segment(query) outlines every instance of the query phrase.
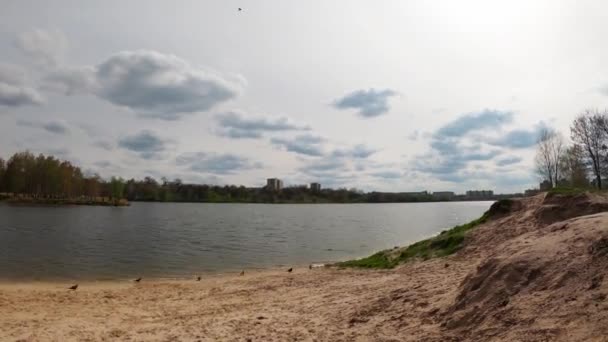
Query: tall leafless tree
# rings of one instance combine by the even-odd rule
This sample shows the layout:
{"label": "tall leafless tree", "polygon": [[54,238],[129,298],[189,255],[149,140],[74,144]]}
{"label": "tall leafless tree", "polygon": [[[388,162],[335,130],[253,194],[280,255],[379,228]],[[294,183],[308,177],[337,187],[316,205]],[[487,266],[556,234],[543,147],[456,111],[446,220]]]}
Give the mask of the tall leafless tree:
{"label": "tall leafless tree", "polygon": [[596,110],[584,110],[574,121],[571,127],[571,137],[573,141],[584,149],[596,181],[596,185],[598,189],[602,189],[602,177],[605,166],[607,149],[608,131],[605,127],[606,123],[606,112],[600,112]]}
{"label": "tall leafless tree", "polygon": [[564,141],[561,134],[547,128],[543,128],[540,133],[537,144],[537,152],[535,161],[538,174],[545,180],[549,181],[552,187],[557,185],[561,178],[561,161],[563,160],[564,146]]}
{"label": "tall leafless tree", "polygon": [[588,168],[585,162],[585,152],[581,146],[581,145],[574,144],[566,148],[560,162],[561,174],[567,181],[570,186],[578,188],[585,188],[589,186],[588,173]]}

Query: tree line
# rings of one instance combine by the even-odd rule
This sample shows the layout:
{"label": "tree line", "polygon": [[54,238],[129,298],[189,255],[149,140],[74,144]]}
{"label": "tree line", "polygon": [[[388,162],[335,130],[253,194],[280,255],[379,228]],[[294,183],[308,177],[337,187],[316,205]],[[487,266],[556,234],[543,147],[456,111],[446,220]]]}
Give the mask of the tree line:
{"label": "tree line", "polygon": [[224,186],[192,184],[186,184],[178,179],[170,181],[164,177],[159,181],[147,176],[143,180],[125,179],[114,177],[106,181],[97,174],[85,176],[80,168],[67,161],[41,154],[37,156],[27,151],[16,153],[7,160],[0,159],[0,195],[26,197],[36,199],[63,199],[86,198],[93,199],[100,198],[118,199],[125,198],[131,201],[199,202],[310,202],[358,202],[364,200],[363,193],[355,190],[337,189],[338,190],[327,189],[320,192],[313,192],[305,186],[294,186],[285,188],[279,192],[267,191],[263,188],[247,188],[243,186],[228,185]]}
{"label": "tree line", "polygon": [[61,160],[52,156],[46,156],[42,154],[36,156],[29,151],[16,153],[7,160],[0,159],[0,193],[13,195],[28,196],[32,198],[65,199],[83,197],[92,199],[100,197],[105,197],[113,199],[123,199],[124,181],[118,178],[112,178],[108,181],[104,180],[98,175],[84,176],[80,168],[67,161]]}
{"label": "tree line", "polygon": [[84,198],[93,201],[106,198],[110,200],[126,199],[132,201],[189,202],[232,202],[255,203],[354,203],[415,202],[443,200],[426,193],[417,194],[373,192],[365,193],[356,189],[324,189],[320,191],[314,191],[304,185],[289,186],[279,191],[273,191],[263,188],[252,188],[243,186],[229,185],[222,186],[201,184],[186,184],[179,179],[171,180],[162,177],[159,181],[149,176],[141,180],[132,179],[126,180],[115,177],[105,180],[96,174],[84,175],[81,169],[70,162],[50,156],[36,155],[26,151],[16,153],[7,160],[0,159],[0,196],[25,197],[35,199],[71,199]]}
{"label": "tree line", "polygon": [[286,187],[279,191],[269,190],[263,187],[257,188],[233,185],[225,185],[189,184],[183,182],[179,179],[171,180],[164,178],[158,181],[151,177],[146,177],[142,180],[128,180],[125,184],[125,197],[130,201],[191,202],[230,202],[253,203],[348,203],[364,201],[364,194],[354,189],[325,189],[319,192],[313,191],[305,185],[298,185]]}
{"label": "tree line", "polygon": [[548,128],[542,129],[538,140],[536,158],[535,157],[536,170],[547,188],[551,188],[559,186],[567,186],[581,188],[593,187],[604,190],[606,178],[608,178],[608,111],[586,110],[575,118],[570,127],[570,134],[571,144],[567,144],[562,134]]}

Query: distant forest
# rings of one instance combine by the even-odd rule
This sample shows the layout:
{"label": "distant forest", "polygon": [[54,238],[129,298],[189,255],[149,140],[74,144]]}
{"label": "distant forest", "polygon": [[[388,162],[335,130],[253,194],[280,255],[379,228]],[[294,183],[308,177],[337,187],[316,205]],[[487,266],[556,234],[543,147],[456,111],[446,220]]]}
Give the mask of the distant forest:
{"label": "distant forest", "polygon": [[113,177],[106,181],[97,175],[85,176],[80,168],[67,161],[41,154],[37,156],[27,151],[15,154],[6,161],[0,158],[0,197],[26,196],[35,199],[70,199],[83,198],[93,200],[104,198],[112,200],[125,199],[132,201],[193,202],[292,203],[365,203],[402,202],[421,202],[447,200],[427,194],[364,192],[352,189],[324,189],[318,192],[314,192],[306,186],[292,186],[284,188],[280,191],[273,191],[262,188],[248,188],[243,186],[229,185],[224,186],[192,184],[187,184],[178,179],[171,181],[164,178],[159,181],[147,176],[143,180],[125,179]]}

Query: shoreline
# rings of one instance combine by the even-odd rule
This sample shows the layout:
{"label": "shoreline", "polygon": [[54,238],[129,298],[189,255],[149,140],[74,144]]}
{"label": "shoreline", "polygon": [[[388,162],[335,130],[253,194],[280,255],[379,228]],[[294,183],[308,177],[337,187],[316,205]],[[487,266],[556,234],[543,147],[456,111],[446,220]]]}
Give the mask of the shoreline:
{"label": "shoreline", "polygon": [[[96,280],[90,279],[68,279],[20,280],[0,279],[0,290],[17,286],[46,287],[58,287],[61,289],[68,285],[79,283],[79,289],[86,287],[104,287],[106,284],[109,287],[133,285],[138,284],[171,284],[196,283],[196,274],[191,277],[143,277],[140,283],[134,282],[134,278],[121,278]],[[201,281],[222,281],[238,279],[244,279],[248,277],[270,275],[279,275],[283,273],[288,274],[284,268],[274,268],[255,269],[245,270],[245,276],[240,276],[239,272],[205,273],[200,273]],[[304,270],[309,271],[308,266],[304,267],[298,267],[294,266],[292,274],[302,273]]]}
{"label": "shoreline", "polygon": [[[127,278],[125,277],[101,279],[85,278],[49,278],[45,279],[7,278],[0,277],[0,289],[5,286],[22,285],[45,285],[52,286],[78,283],[83,285],[86,284],[92,285],[99,284],[126,284],[133,283],[134,279],[140,276],[136,274],[132,277]],[[142,283],[169,283],[173,282],[178,283],[196,281],[196,277],[200,275],[202,279],[213,279],[217,280],[239,278],[241,270],[233,271],[211,271],[194,273],[190,276],[148,276],[142,275]],[[332,268],[338,268],[333,265],[341,261],[333,261],[331,262],[318,262],[306,264],[283,265],[254,268],[244,268],[245,276],[250,275],[274,275],[284,273],[289,274],[286,270],[293,267],[293,274],[311,270],[308,265],[323,265],[322,267],[316,266],[312,270]]]}

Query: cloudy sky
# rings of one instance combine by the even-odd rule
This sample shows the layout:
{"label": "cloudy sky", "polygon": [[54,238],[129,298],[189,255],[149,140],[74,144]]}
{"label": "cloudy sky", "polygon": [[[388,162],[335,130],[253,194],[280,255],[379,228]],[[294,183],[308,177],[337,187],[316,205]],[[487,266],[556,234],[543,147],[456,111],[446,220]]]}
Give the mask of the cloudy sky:
{"label": "cloudy sky", "polygon": [[55,1],[3,0],[0,13],[0,156],[6,158],[16,151],[28,150],[72,160],[89,172],[127,177],[180,177],[183,181],[261,186],[267,177],[282,177],[287,184],[319,181],[325,186],[390,191],[493,189],[499,192],[519,191],[538,182],[533,170],[534,145],[538,129],[549,126],[568,134],[568,126],[577,113],[586,108],[608,107],[608,23],[605,19],[608,7],[604,1],[402,1],[159,1]]}

